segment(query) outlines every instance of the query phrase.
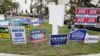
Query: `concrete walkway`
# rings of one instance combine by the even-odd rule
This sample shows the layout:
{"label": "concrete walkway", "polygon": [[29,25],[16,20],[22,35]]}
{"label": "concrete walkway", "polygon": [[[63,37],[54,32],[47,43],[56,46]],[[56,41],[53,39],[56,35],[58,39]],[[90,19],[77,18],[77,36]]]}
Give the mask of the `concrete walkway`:
{"label": "concrete walkway", "polygon": [[78,56],[100,56],[100,52],[99,54],[94,54],[82,55],[75,55]]}
{"label": "concrete walkway", "polygon": [[0,56],[30,56],[28,55],[23,55],[13,54],[1,53],[0,52]]}
{"label": "concrete walkway", "polygon": [[[13,54],[1,53],[0,52],[0,56],[32,56],[30,55],[23,55]],[[99,54],[95,54],[83,55],[74,55],[77,56],[100,56],[100,52]]]}

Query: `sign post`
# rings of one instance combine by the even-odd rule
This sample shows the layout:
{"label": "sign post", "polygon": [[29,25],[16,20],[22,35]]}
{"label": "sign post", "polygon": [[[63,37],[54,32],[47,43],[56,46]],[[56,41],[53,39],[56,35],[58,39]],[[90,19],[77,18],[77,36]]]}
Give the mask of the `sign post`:
{"label": "sign post", "polygon": [[65,5],[63,4],[57,5],[53,4],[48,6],[49,8],[49,24],[52,24],[52,34],[58,34],[59,33],[59,29],[58,26],[63,26],[64,24],[64,19],[65,9]]}

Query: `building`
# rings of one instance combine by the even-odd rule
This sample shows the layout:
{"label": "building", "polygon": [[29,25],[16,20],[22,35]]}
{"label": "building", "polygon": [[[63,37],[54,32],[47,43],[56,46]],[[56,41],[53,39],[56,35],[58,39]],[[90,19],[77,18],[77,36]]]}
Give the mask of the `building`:
{"label": "building", "polygon": [[[17,2],[19,5],[18,9],[17,10],[18,15],[19,13],[22,14],[28,14],[32,13],[30,7],[32,5],[36,3],[38,1],[36,0],[13,0],[13,2]],[[42,1],[45,3],[45,0]]]}

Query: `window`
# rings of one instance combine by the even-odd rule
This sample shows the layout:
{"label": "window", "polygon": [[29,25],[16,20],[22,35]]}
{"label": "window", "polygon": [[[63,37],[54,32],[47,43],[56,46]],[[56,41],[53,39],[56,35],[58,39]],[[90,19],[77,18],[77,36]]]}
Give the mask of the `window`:
{"label": "window", "polygon": [[26,9],[26,15],[28,13]]}
{"label": "window", "polygon": [[23,9],[22,12],[23,14]]}
{"label": "window", "polygon": [[27,4],[27,0],[25,0],[25,4]]}

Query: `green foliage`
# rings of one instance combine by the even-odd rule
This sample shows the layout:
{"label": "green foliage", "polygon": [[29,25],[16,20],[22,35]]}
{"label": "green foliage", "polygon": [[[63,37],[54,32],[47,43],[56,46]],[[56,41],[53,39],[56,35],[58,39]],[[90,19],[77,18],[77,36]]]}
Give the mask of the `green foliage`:
{"label": "green foliage", "polygon": [[[34,10],[34,11],[37,15],[38,16],[43,17],[47,15],[48,15],[48,10],[46,6],[45,5],[44,3],[43,5],[43,0],[36,0],[38,1],[34,4],[32,5],[31,3],[30,9],[33,10]],[[48,2],[48,1],[47,0],[47,2]]]}
{"label": "green foliage", "polygon": [[16,8],[18,8],[18,3],[14,2],[11,1],[13,0],[1,0],[0,5],[0,14],[3,13],[7,13],[5,12],[10,11]]}

